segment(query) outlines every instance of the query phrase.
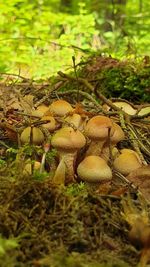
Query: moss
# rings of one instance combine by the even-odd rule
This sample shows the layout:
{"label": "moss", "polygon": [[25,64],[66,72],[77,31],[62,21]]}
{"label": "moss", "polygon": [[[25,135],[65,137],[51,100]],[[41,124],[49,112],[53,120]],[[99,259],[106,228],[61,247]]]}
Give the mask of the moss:
{"label": "moss", "polygon": [[145,62],[143,58],[139,61],[121,61],[108,57],[104,57],[100,56],[96,58],[91,58],[88,63],[84,67],[80,69],[78,73],[79,77],[83,77],[93,82],[93,86],[97,86],[101,92],[101,93],[105,94],[106,97],[111,98],[122,98],[135,103],[150,102],[150,62]]}
{"label": "moss", "polygon": [[[0,186],[1,184],[0,193],[0,231],[3,238],[9,238],[14,237],[19,239],[19,247],[15,248],[13,254],[6,253],[15,265],[11,264],[8,266],[34,266],[34,263],[39,262],[40,266],[49,266],[53,267],[62,266],[69,267],[76,266],[82,267],[87,266],[91,267],[94,266],[101,267],[106,266],[110,267],[117,266],[134,266],[137,261],[137,251],[132,252],[132,247],[128,242],[126,234],[127,230],[127,225],[120,213],[121,207],[121,203],[119,198],[108,196],[100,196],[94,193],[82,184],[75,185],[75,188],[63,188],[57,187],[47,180],[43,181],[36,181],[26,176],[17,177],[17,181],[11,181],[6,173],[7,178],[1,177]],[[131,257],[126,258],[126,251],[131,251]],[[3,258],[0,258],[1,263]]]}

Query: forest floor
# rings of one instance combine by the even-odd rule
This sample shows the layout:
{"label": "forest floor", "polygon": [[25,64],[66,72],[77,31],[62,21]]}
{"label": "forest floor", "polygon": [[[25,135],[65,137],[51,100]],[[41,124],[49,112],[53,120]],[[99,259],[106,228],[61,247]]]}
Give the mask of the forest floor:
{"label": "forest floor", "polygon": [[[73,73],[67,74],[60,72],[58,76],[45,81],[35,81],[18,76],[8,75],[3,75],[0,85],[0,153],[1,157],[0,162],[0,267],[113,267],[145,266],[150,260],[150,229],[149,225],[150,179],[150,74],[150,61],[145,57],[141,64],[134,65],[134,62],[120,62],[116,59],[98,56],[75,67]],[[52,173],[58,162],[58,156],[55,150],[50,146],[49,151],[45,150],[44,144],[49,144],[53,133],[42,127],[43,123],[39,115],[31,113],[41,105],[48,106],[57,99],[63,99],[69,102],[74,109],[74,113],[79,114],[84,121],[100,114],[110,117],[114,122],[119,124],[124,132],[125,138],[115,146],[119,151],[124,148],[133,150],[137,152],[141,162],[141,168],[125,176],[114,169],[113,164],[113,155],[109,158],[108,162],[112,170],[113,176],[109,189],[97,190],[97,187],[81,181],[77,174],[77,165],[84,157],[87,147],[83,148],[79,154],[75,168],[74,183],[57,185],[53,182]],[[43,130],[44,140],[41,145],[35,145],[31,135],[29,142],[22,145],[20,138],[22,131],[26,126],[37,127]],[[44,169],[34,171],[34,161],[41,161],[45,152],[46,158]],[[114,104],[118,102],[124,102],[136,112],[131,114]],[[63,126],[64,119],[56,117],[57,130]],[[25,166],[30,159],[31,167],[30,172],[24,172]]]}

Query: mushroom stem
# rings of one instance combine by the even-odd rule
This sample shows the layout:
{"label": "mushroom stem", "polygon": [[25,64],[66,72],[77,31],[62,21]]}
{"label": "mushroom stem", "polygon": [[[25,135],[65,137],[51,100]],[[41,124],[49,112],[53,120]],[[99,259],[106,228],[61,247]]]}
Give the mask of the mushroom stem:
{"label": "mushroom stem", "polygon": [[95,156],[100,156],[101,154],[102,149],[105,142],[105,140],[100,142],[101,141],[96,141],[98,140],[94,141],[92,140],[90,144],[88,150],[87,148],[86,155],[84,156],[97,155]]}
{"label": "mushroom stem", "polygon": [[74,170],[77,153],[78,152],[71,152],[65,153],[61,151],[61,152],[59,151],[60,160],[64,159],[62,160],[64,161],[66,168],[66,175],[65,184],[71,183],[75,182],[74,175]]}
{"label": "mushroom stem", "polygon": [[40,169],[40,173],[42,173],[44,171],[44,167],[45,163],[46,155],[47,152],[44,152],[42,157]]}
{"label": "mushroom stem", "polygon": [[62,158],[59,163],[59,165],[58,165],[53,178],[52,181],[56,184],[60,184],[64,185],[65,181],[65,178],[66,166],[63,158]]}
{"label": "mushroom stem", "polygon": [[78,151],[85,145],[86,141],[86,140],[83,134],[78,130],[75,131],[72,127],[64,127],[60,129],[52,136],[51,142],[52,146],[56,148],[59,156],[60,161],[63,157],[64,162],[66,166],[66,179],[65,184],[67,184],[71,182],[74,182],[74,167],[76,159],[77,151]]}

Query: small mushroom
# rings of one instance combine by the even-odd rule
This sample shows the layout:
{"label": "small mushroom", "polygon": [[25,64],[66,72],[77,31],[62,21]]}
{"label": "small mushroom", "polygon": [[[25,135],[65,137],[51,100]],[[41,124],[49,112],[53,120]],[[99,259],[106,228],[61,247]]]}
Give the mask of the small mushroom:
{"label": "small mushroom", "polygon": [[68,116],[64,119],[64,125],[66,121],[69,125],[70,123],[70,126],[73,125],[73,127],[77,128],[75,129],[83,130],[83,124],[84,120],[82,119],[81,115],[80,115],[76,113],[73,114]]}
{"label": "small mushroom", "polygon": [[49,107],[49,111],[55,116],[59,116],[62,117],[66,115],[70,112],[73,112],[73,109],[69,102],[68,102],[64,100],[57,100],[53,102],[52,103]]}
{"label": "small mushroom", "polygon": [[49,132],[51,132],[55,130],[56,128],[56,121],[54,117],[49,115],[44,115],[41,119],[41,121],[49,121],[47,123],[43,124],[42,123],[42,127],[46,128]]}
{"label": "small mushroom", "polygon": [[100,189],[104,184],[108,186],[109,188],[112,177],[112,172],[110,168],[107,164],[105,160],[98,156],[92,155],[85,157],[82,162],[81,161],[77,168],[77,173],[81,180],[82,180],[92,185],[98,185]]}
{"label": "small mushroom", "polygon": [[138,154],[133,150],[129,149],[122,149],[120,152],[122,153],[117,157],[115,159],[113,164],[114,168],[122,174],[126,176],[131,172],[141,167],[142,165],[142,163],[140,159]]}
{"label": "small mushroom", "polygon": [[60,162],[63,160],[64,163],[62,165],[61,162],[59,167],[62,166],[64,172],[64,165],[65,164],[66,168],[65,174],[66,174],[65,184],[72,182],[74,182],[74,168],[76,159],[77,151],[79,150],[85,145],[86,141],[85,137],[84,136],[79,130],[75,130],[71,127],[66,127],[59,129],[52,137],[51,142],[52,146],[56,148],[58,152]]}
{"label": "small mushroom", "polygon": [[110,132],[110,136],[112,136],[114,132],[113,125],[113,123],[111,119],[105,116],[99,115],[91,118],[87,123],[85,127],[85,133],[87,137],[91,140],[91,142],[88,149],[86,153],[86,156],[91,155],[97,155],[99,156],[101,154],[102,148],[105,142],[108,140],[109,134]]}
{"label": "small mushroom", "polygon": [[49,107],[45,105],[40,105],[37,107],[38,108],[32,111],[32,115],[40,118],[43,116],[44,116],[44,115],[49,109]]}
{"label": "small mushroom", "polygon": [[[31,175],[32,173],[32,164],[31,163],[27,163],[24,168],[23,173],[24,175],[28,175],[26,174]],[[40,170],[41,163],[37,161],[35,161],[33,165],[33,172],[37,170]]]}
{"label": "small mushroom", "polygon": [[42,144],[44,140],[44,136],[42,132],[39,128],[35,127],[32,127],[32,133],[31,131],[31,127],[26,127],[21,134],[20,139],[22,144],[29,143],[30,143],[31,137],[31,132],[32,134],[32,141],[34,145],[40,145]]}
{"label": "small mushroom", "polygon": [[119,142],[124,140],[125,139],[125,135],[123,130],[122,129],[118,124],[114,122],[113,125],[114,132],[112,136],[110,136],[110,148],[109,146],[109,142],[107,141],[104,145],[102,149],[101,157],[105,159],[107,161],[109,160],[110,156],[110,150],[111,148],[112,152],[113,157],[116,157],[117,153],[118,155],[117,148],[114,147],[119,143]]}

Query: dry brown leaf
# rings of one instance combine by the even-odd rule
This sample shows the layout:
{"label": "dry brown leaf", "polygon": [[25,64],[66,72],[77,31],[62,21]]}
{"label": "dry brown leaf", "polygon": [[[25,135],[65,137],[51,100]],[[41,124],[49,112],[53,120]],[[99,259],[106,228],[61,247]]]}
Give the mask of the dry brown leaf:
{"label": "dry brown leaf", "polygon": [[34,96],[32,95],[27,95],[25,96],[20,98],[20,104],[23,109],[24,112],[28,114],[31,114],[34,106],[33,101]]}
{"label": "dry brown leaf", "polygon": [[141,167],[134,171],[129,174],[126,178],[130,181],[136,186],[137,186],[140,192],[142,193],[146,200],[148,200],[150,203],[150,163],[149,165]]}

